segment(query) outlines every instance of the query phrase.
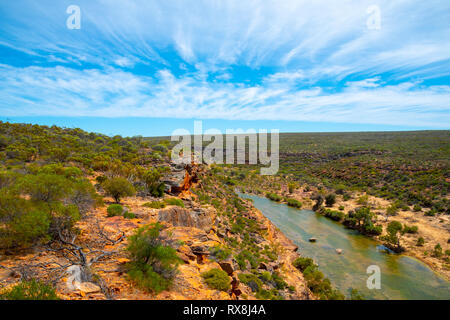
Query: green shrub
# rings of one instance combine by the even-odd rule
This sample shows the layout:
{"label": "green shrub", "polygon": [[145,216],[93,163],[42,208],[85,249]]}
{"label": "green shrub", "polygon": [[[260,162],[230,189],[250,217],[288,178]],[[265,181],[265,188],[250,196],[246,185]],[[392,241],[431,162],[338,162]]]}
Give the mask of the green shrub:
{"label": "green shrub", "polygon": [[226,272],[220,269],[216,268],[215,268],[201,274],[207,285],[211,288],[222,291],[229,291],[231,282],[230,278]]}
{"label": "green shrub", "polygon": [[59,299],[53,287],[42,282],[37,281],[33,279],[34,280],[28,281],[23,281],[12,288],[6,292],[0,294],[0,299],[13,300],[59,300]]}
{"label": "green shrub", "polygon": [[[28,247],[38,241],[46,241],[50,240],[49,229],[51,221],[48,214],[40,211],[31,211],[31,212],[18,216],[8,223],[6,229],[3,234],[3,245],[7,247]],[[0,226],[0,232],[3,230]]]}
{"label": "green shrub", "polygon": [[392,245],[393,246],[398,250],[400,250],[401,246],[400,245],[400,236],[402,232],[403,228],[402,224],[400,222],[396,221],[391,221],[388,225],[386,229],[387,233],[387,235],[382,238],[382,239],[386,241],[388,245]]}
{"label": "green shrub", "polygon": [[346,208],[342,205],[340,205],[338,208],[338,210],[342,211]]}
{"label": "green shrub", "polygon": [[259,263],[259,259],[250,251],[246,249],[247,250],[242,250],[239,254],[235,256],[236,261],[238,265],[241,270],[246,270],[247,266],[246,262],[247,260],[250,264],[251,268],[255,269],[258,267]]}
{"label": "green shrub", "polygon": [[108,206],[107,211],[107,216],[110,217],[116,216],[120,216],[123,214],[124,210],[122,206],[118,204],[112,204]]}
{"label": "green shrub", "polygon": [[398,213],[398,208],[395,204],[391,204],[393,205],[388,206],[386,210],[386,214],[389,216],[396,216]]}
{"label": "green shrub", "polygon": [[293,191],[297,188],[297,184],[293,183],[288,183],[288,187],[289,193],[293,193]]}
{"label": "green shrub", "polygon": [[22,178],[18,185],[22,193],[28,194],[32,200],[41,201],[49,203],[57,201],[62,199],[70,194],[71,186],[72,185],[71,181],[62,176],[54,174],[49,174],[42,173],[35,175],[27,175]]}
{"label": "green shrub", "polygon": [[261,280],[265,282],[269,282],[272,278],[272,276],[270,272],[266,271],[265,271],[261,273],[260,278]]}
{"label": "green shrub", "polygon": [[418,226],[407,226],[406,223],[403,227],[403,231],[401,232],[405,233],[414,234],[418,233]]}
{"label": "green shrub", "polygon": [[102,186],[106,193],[112,197],[115,201],[117,203],[119,203],[121,198],[125,197],[132,196],[136,193],[135,189],[131,183],[126,179],[121,177],[117,177],[109,179],[108,180],[104,182]]}
{"label": "green shrub", "polygon": [[368,195],[364,195],[360,197],[359,197],[357,201],[357,204],[364,206],[368,205],[368,201],[369,199]]}
{"label": "green shrub", "polygon": [[102,184],[109,179],[106,176],[102,175],[98,176],[95,179],[97,183]]}
{"label": "green shrub", "polygon": [[158,151],[162,153],[166,153],[168,150],[166,146],[162,144],[159,144],[152,146],[152,149],[156,151]]}
{"label": "green shrub", "polygon": [[218,259],[220,261],[226,260],[232,253],[231,249],[227,248],[229,247],[218,245],[217,245],[210,249],[211,253],[211,255]]}
{"label": "green shrub", "polygon": [[157,209],[165,208],[166,206],[165,202],[161,201],[151,201],[153,202],[148,202],[143,204],[144,207],[152,208]]}
{"label": "green shrub", "polygon": [[425,243],[425,241],[423,237],[419,237],[417,241],[416,246],[423,246]]}
{"label": "green shrub", "polygon": [[306,257],[300,257],[296,259],[293,262],[294,267],[295,267],[301,271],[303,271],[307,268],[314,265],[314,263],[313,259]]}
{"label": "green shrub", "polygon": [[292,207],[299,208],[299,210],[302,206],[302,203],[299,201],[295,199],[287,199],[287,205]]}
{"label": "green shrub", "polygon": [[129,253],[131,261],[127,265],[129,277],[142,289],[151,292],[158,293],[169,288],[176,273],[178,264],[182,262],[178,257],[175,249],[165,244],[160,236],[160,232],[163,227],[160,223],[157,223],[139,228],[129,239],[129,243],[127,249]]}
{"label": "green shrub", "polygon": [[269,290],[262,289],[258,291],[255,296],[257,299],[268,300],[283,300],[283,297],[279,295],[279,293],[277,289],[273,289]]}
{"label": "green shrub", "polygon": [[325,203],[327,207],[331,207],[335,204],[336,200],[336,195],[334,194],[328,194],[325,198]]}
{"label": "green shrub", "polygon": [[314,196],[310,199],[317,201],[316,202],[313,206],[313,211],[317,211],[321,209],[324,199],[322,195],[320,194],[318,194]]}
{"label": "green shrub", "polygon": [[302,271],[308,286],[312,292],[316,294],[320,299],[327,300],[341,300],[345,298],[344,295],[337,290],[333,289],[329,280],[319,271],[317,266],[311,258],[304,257],[300,257],[293,261],[294,266],[301,271]]}
{"label": "green shrub", "polygon": [[345,213],[341,211],[337,211],[328,209],[324,209],[319,212],[320,213],[331,219],[335,221],[340,221],[345,218]]}
{"label": "green shrub", "polygon": [[420,205],[416,204],[415,204],[413,208],[414,213],[415,212],[419,212],[422,211],[422,207]]}
{"label": "green shrub", "polygon": [[438,242],[434,248],[433,253],[432,251],[432,256],[437,257],[441,257],[443,253],[443,251],[441,246]]}
{"label": "green shrub", "polygon": [[277,194],[273,193],[268,193],[267,192],[266,197],[273,201],[280,202],[283,198]]}
{"label": "green shrub", "polygon": [[261,290],[263,286],[263,282],[254,274],[248,273],[240,273],[238,276],[239,280],[246,285],[256,289],[255,291],[257,292]]}
{"label": "green shrub", "polygon": [[436,215],[436,211],[433,209],[430,210],[424,213],[425,216],[434,216]]}
{"label": "green shrub", "polygon": [[165,198],[164,201],[167,205],[173,205],[177,206],[182,207],[184,208],[184,204],[182,200],[177,198]]}
{"label": "green shrub", "polygon": [[131,212],[126,211],[123,213],[123,217],[127,219],[132,219],[136,218],[135,214]]}
{"label": "green shrub", "polygon": [[365,207],[361,207],[354,210],[349,211],[345,218],[343,223],[349,227],[359,230],[361,233],[369,235],[380,235],[382,231],[382,225],[374,225],[375,217],[375,213],[371,212],[370,208]]}
{"label": "green shrub", "polygon": [[151,169],[147,171],[143,174],[142,179],[144,182],[150,194],[155,197],[161,197],[164,195],[164,191],[165,185],[160,180],[162,176],[161,172],[157,169],[155,168],[151,168]]}
{"label": "green shrub", "polygon": [[350,292],[350,300],[365,300],[364,296],[356,289],[352,288]]}
{"label": "green shrub", "polygon": [[271,280],[274,282],[277,289],[282,290],[288,287],[288,285],[284,279],[283,279],[279,273],[275,272],[271,274]]}

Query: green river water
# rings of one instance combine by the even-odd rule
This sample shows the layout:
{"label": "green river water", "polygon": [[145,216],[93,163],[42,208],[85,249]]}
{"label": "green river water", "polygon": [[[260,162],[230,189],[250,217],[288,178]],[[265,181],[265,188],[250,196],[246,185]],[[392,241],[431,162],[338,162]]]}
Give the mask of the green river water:
{"label": "green river water", "polygon": [[[347,229],[342,225],[312,211],[295,209],[257,196],[240,194],[241,197],[252,199],[256,207],[299,247],[299,253],[303,256],[311,257],[319,265],[319,269],[329,278],[334,286],[348,296],[351,288],[358,289],[367,299],[450,299],[450,291],[449,282],[435,274],[430,268],[423,263],[411,257],[389,253],[375,241],[354,230]],[[381,289],[375,289],[369,290],[366,285],[367,278],[371,275],[366,273],[369,265],[378,265],[381,271]],[[317,243],[312,243],[307,240],[312,237],[317,238]],[[343,249],[343,254],[337,254],[336,248]]]}

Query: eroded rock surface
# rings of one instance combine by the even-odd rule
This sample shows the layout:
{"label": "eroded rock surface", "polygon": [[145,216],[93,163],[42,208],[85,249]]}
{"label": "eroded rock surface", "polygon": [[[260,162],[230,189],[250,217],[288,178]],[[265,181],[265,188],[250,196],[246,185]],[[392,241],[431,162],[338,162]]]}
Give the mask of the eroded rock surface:
{"label": "eroded rock surface", "polygon": [[172,207],[159,211],[158,216],[158,221],[163,221],[169,223],[174,226],[193,227],[209,232],[213,226],[215,220],[216,214],[214,209],[210,208],[205,209],[203,208],[188,209],[177,207]]}

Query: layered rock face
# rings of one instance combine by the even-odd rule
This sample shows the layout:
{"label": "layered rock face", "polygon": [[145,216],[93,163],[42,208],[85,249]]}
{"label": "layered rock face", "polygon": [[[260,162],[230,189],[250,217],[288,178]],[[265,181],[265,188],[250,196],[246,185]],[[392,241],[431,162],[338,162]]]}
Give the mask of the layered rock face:
{"label": "layered rock face", "polygon": [[171,208],[160,210],[158,214],[158,220],[169,223],[173,226],[193,227],[209,232],[212,228],[215,222],[216,214],[215,210],[212,208],[200,208],[188,209],[177,207],[171,207]]}
{"label": "layered rock face", "polygon": [[192,186],[194,184],[198,182],[198,172],[201,171],[201,167],[193,163],[194,164],[182,165],[174,165],[172,168],[172,173],[162,181],[166,184],[166,192],[173,195],[178,195],[189,190]]}

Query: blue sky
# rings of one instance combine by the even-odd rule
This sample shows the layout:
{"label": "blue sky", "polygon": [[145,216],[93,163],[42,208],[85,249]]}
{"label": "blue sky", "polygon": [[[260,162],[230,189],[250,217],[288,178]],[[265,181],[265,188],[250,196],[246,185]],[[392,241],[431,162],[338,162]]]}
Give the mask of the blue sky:
{"label": "blue sky", "polygon": [[[48,0],[34,1],[16,0],[0,2],[0,120],[62,125],[111,134],[136,135],[169,135],[176,128],[193,128],[193,119],[204,119],[204,127],[229,128],[264,128],[285,131],[351,131],[437,129],[450,129],[450,1],[388,1],[305,1],[301,0],[285,1],[115,1],[54,1]],[[74,4],[81,8],[81,30],[71,30],[66,27],[67,7]],[[380,11],[380,28],[370,28],[375,15],[369,8],[375,5]]]}

